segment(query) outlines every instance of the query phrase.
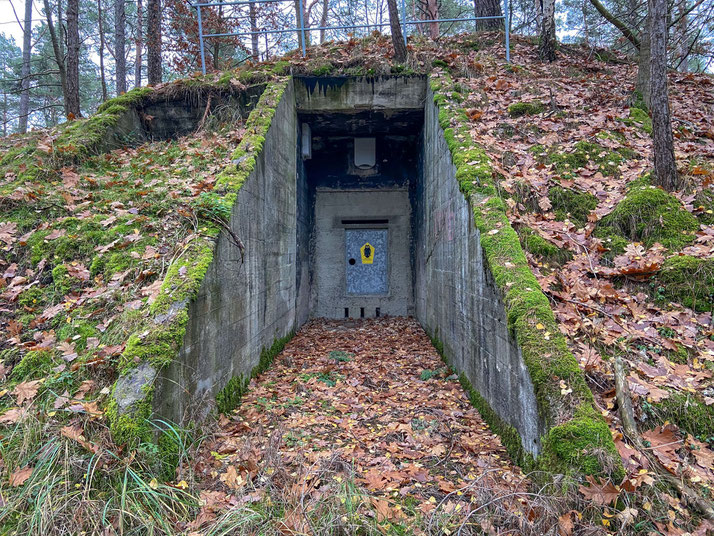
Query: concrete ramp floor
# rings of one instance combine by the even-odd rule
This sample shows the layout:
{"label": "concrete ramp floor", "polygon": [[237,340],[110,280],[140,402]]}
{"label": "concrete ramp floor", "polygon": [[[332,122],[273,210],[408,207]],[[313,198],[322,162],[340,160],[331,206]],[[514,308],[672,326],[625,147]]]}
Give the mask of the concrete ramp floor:
{"label": "concrete ramp floor", "polygon": [[360,320],[313,320],[306,324],[285,348],[267,372],[253,380],[240,406],[229,416],[223,416],[194,461],[208,501],[196,523],[225,514],[232,506],[253,504],[264,514],[264,504],[279,505],[275,519],[260,522],[286,524],[291,533],[315,533],[313,514],[320,516],[321,509],[338,512],[333,523],[370,523],[399,525],[410,534],[421,534],[426,525],[455,528],[475,520],[473,513],[497,509],[515,519],[527,509],[525,501],[527,483],[519,468],[510,461],[502,445],[471,405],[456,376],[450,373],[418,323],[412,318],[384,318]]}

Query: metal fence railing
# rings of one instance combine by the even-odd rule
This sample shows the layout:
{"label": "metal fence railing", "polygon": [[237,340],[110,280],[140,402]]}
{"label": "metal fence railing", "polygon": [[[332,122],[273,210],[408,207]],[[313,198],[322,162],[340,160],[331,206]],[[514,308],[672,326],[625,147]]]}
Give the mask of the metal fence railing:
{"label": "metal fence railing", "polygon": [[[244,0],[230,1],[214,0],[193,2],[192,0],[186,0],[197,12],[198,31],[202,73],[206,75],[205,39],[220,37],[246,37],[246,36],[296,33],[302,49],[302,55],[306,56],[306,33],[316,31],[324,31],[347,30],[390,26],[390,22],[348,25],[306,27],[303,18],[303,9],[305,0],[297,0],[299,14],[296,27],[281,29],[266,29],[254,31],[229,32],[221,33],[204,33],[202,9],[214,7],[247,6],[253,5],[276,4],[289,2],[294,4],[295,0],[256,0],[250,1]],[[401,0],[400,23],[405,44],[407,40],[407,27],[432,23],[450,23],[473,22],[481,20],[503,20],[505,28],[505,61],[510,64],[509,5],[509,0],[503,0],[503,15],[498,16],[472,17],[419,20],[412,20],[408,17],[405,0]]]}

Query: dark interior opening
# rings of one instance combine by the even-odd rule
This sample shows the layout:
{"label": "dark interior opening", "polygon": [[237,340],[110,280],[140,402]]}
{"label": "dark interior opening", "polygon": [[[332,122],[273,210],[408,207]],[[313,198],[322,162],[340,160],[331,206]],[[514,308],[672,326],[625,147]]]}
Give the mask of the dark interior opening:
{"label": "dark interior opening", "polygon": [[[413,241],[414,205],[421,159],[424,115],[423,102],[413,109],[364,110],[305,112],[298,109],[298,244],[303,244],[302,253],[308,257],[310,277],[310,315],[320,317],[349,317],[350,308],[359,307],[360,317],[379,317],[384,310],[389,315],[414,315],[414,246]],[[357,138],[373,138],[373,165],[359,165]],[[351,285],[351,278],[361,277],[370,270],[374,271],[386,249],[388,254],[381,280]]]}

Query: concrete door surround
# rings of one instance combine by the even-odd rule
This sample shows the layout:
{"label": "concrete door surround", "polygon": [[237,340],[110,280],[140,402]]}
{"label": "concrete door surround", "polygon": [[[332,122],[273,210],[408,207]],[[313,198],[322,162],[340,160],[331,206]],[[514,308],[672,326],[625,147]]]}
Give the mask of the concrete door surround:
{"label": "concrete door surround", "polygon": [[[411,208],[407,189],[341,190],[318,188],[316,193],[315,214],[315,253],[312,261],[314,277],[315,306],[313,316],[331,318],[370,318],[382,315],[407,315],[413,313],[413,299],[410,254],[410,242]],[[358,230],[383,229],[387,231],[386,263],[387,277],[387,291],[370,294],[353,294],[348,287],[345,249],[347,230]]]}

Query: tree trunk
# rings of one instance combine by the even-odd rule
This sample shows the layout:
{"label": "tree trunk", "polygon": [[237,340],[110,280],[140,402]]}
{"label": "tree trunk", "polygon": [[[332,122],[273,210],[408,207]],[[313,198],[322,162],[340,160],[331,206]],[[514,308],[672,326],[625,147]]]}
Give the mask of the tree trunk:
{"label": "tree trunk", "polygon": [[555,16],[555,0],[541,0],[540,6],[542,22],[541,27],[539,49],[539,57],[543,60],[554,61],[557,43],[556,37]]}
{"label": "tree trunk", "polygon": [[80,49],[79,32],[79,0],[68,0],[67,7],[67,87],[66,101],[67,115],[69,119],[76,118],[81,116],[80,106],[79,85],[79,53]]}
{"label": "tree trunk", "polygon": [[[438,4],[438,0],[426,0],[426,14],[427,20],[434,20],[439,18]],[[429,35],[432,40],[438,39],[439,35],[439,22],[430,22],[428,27],[429,29]]]}
{"label": "tree trunk", "polygon": [[162,49],[161,26],[161,0],[148,0],[147,7],[147,66],[148,84],[154,86],[162,82],[162,66],[161,59]]}
{"label": "tree trunk", "polygon": [[25,133],[27,130],[29,111],[29,102],[31,47],[32,45],[31,39],[32,31],[32,0],[25,0],[25,6],[23,36],[22,64],[21,73],[21,90],[18,129],[20,133]]}
{"label": "tree trunk", "polygon": [[135,80],[134,87],[141,87],[142,65],[143,32],[143,9],[142,0],[137,0],[137,23],[135,45],[136,54],[135,69]]}
{"label": "tree trunk", "polygon": [[592,4],[603,17],[620,31],[632,44],[637,49],[641,48],[640,41],[631,28],[621,20],[616,17],[598,0],[590,0]]}
{"label": "tree trunk", "polygon": [[583,20],[583,24],[584,44],[587,46],[590,46],[589,27],[587,15],[587,0],[582,0],[581,8],[582,12]]}
{"label": "tree trunk", "polygon": [[126,75],[125,41],[126,17],[124,0],[115,0],[114,6],[115,24],[115,52],[114,50],[116,77],[116,89],[117,95],[127,92]]}
{"label": "tree trunk", "polygon": [[[52,19],[52,12],[50,8],[48,0],[44,0],[44,8],[56,63],[57,63],[60,78],[60,82],[62,91],[65,116],[69,113],[67,98],[68,93],[67,88],[67,76],[64,55],[61,46],[61,37],[58,38],[53,20]],[[59,25],[62,26],[62,21],[59,19]]]}
{"label": "tree trunk", "polygon": [[650,96],[652,120],[655,183],[668,191],[675,190],[678,186],[678,179],[676,166],[668,96],[667,71],[667,52],[666,47],[667,29],[667,0],[649,0],[650,38]]}
{"label": "tree trunk", "polygon": [[253,61],[259,61],[259,40],[257,20],[257,11],[254,0],[251,0],[249,4],[249,16],[251,36],[251,49]]}
{"label": "tree trunk", "polygon": [[401,64],[405,63],[407,56],[407,52],[402,33],[396,0],[387,0],[391,33],[395,56],[396,61]]}
{"label": "tree trunk", "polygon": [[[481,17],[502,16],[501,4],[499,0],[474,0],[474,17]],[[503,29],[504,27],[503,21],[499,19],[489,19],[485,20],[476,20],[476,31],[483,31]]]}
{"label": "tree trunk", "polygon": [[66,37],[65,26],[63,23],[64,18],[62,10],[63,6],[63,0],[57,0],[57,25],[59,28],[58,36],[59,40],[59,45],[60,55],[63,59],[63,63],[66,63],[65,56],[65,51],[64,47],[66,42]]}
{"label": "tree trunk", "polygon": [[637,79],[635,89],[635,100],[640,101],[644,104],[646,108],[650,109],[651,77],[650,73],[651,63],[651,46],[650,15],[649,10],[645,20],[645,24],[640,43]]}
{"label": "tree trunk", "polygon": [[678,4],[678,14],[679,20],[677,24],[677,33],[679,38],[677,55],[678,61],[678,69],[682,72],[688,72],[689,69],[687,57],[689,53],[687,34],[688,21],[687,10],[687,4],[686,0],[679,0]]}
{"label": "tree trunk", "polygon": [[[320,23],[320,27],[323,28],[327,26],[329,5],[328,7],[328,0],[323,0],[321,18]],[[322,28],[320,31],[320,44],[324,43],[326,39],[326,31]],[[380,13],[381,15],[381,8]]]}
{"label": "tree trunk", "polygon": [[105,40],[103,20],[103,14],[101,0],[97,0],[98,18],[98,26],[100,41],[99,54],[100,76],[102,91],[102,101],[106,102],[108,98],[106,78],[105,74],[104,57]]}

